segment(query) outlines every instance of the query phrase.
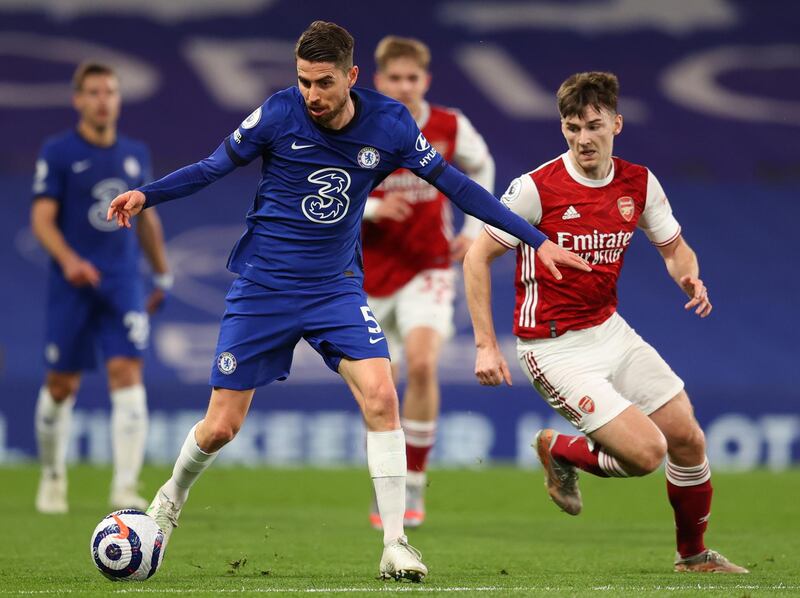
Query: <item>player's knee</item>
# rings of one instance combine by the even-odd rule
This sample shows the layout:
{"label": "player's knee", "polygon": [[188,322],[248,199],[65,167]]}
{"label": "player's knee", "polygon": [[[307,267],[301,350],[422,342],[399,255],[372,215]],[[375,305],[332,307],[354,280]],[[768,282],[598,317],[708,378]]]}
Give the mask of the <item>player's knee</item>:
{"label": "player's knee", "polygon": [[428,354],[421,354],[417,355],[411,355],[407,356],[407,375],[409,383],[424,384],[429,383],[435,380],[437,373],[437,363],[433,356]]}
{"label": "player's knee", "polygon": [[112,389],[124,388],[141,383],[141,366],[139,360],[129,359],[111,359],[107,364],[107,370],[109,385]]}
{"label": "player's knee", "polygon": [[76,376],[53,374],[49,374],[47,378],[46,385],[49,392],[54,401],[60,402],[77,393],[79,385],[79,378]]}
{"label": "player's knee", "polygon": [[398,418],[398,399],[394,385],[389,382],[382,382],[367,390],[364,395],[364,415],[368,423],[393,422]]}
{"label": "player's knee", "polygon": [[667,442],[665,437],[659,431],[648,438],[644,438],[640,439],[636,447],[632,447],[624,457],[624,469],[629,475],[638,477],[648,475],[660,467],[664,460],[667,453]]}
{"label": "player's knee", "polygon": [[688,425],[671,434],[669,440],[669,447],[671,451],[678,451],[682,453],[688,453],[700,455],[705,453],[705,435],[697,422],[693,420],[692,425]]}
{"label": "player's knee", "polygon": [[651,439],[641,450],[637,459],[637,465],[640,471],[638,475],[646,475],[653,472],[661,466],[667,454],[667,442],[665,438],[661,433]]}
{"label": "player's knee", "polygon": [[221,420],[205,420],[202,432],[202,438],[198,437],[198,444],[203,451],[210,452],[214,452],[218,450],[234,439],[241,426],[232,422]]}

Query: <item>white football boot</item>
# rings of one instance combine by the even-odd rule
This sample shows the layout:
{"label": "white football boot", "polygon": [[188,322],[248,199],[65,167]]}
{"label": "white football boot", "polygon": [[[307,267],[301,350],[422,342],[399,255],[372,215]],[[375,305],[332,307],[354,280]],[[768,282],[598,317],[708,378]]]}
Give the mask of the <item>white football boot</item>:
{"label": "white football boot", "polygon": [[178,525],[178,520],[181,510],[163,491],[163,486],[157,492],[153,500],[147,508],[146,513],[149,516],[158,524],[164,535],[164,546],[166,546],[173,531]]}
{"label": "white football boot", "polygon": [[731,562],[725,557],[719,553],[713,550],[708,549],[697,555],[686,558],[682,558],[677,553],[674,565],[674,571],[679,572],[715,573],[744,574],[750,573],[747,569]]}
{"label": "white football boot", "polygon": [[52,475],[43,473],[40,479],[36,497],[35,505],[38,512],[46,514],[63,514],[68,512],[67,493],[67,480],[66,475]]}
{"label": "white football boot", "polygon": [[406,536],[402,536],[385,546],[380,563],[380,577],[384,579],[407,580],[413,582],[421,582],[428,573],[428,569],[422,562],[420,552],[408,544]]}
{"label": "white football boot", "polygon": [[406,509],[404,515],[404,527],[411,528],[417,528],[421,526],[425,519],[425,496],[426,484],[414,484],[406,482]]}

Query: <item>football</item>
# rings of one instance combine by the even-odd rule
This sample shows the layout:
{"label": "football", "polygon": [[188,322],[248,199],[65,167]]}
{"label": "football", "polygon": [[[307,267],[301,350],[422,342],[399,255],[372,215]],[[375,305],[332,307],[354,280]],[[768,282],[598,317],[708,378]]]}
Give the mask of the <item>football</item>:
{"label": "football", "polygon": [[90,551],[94,564],[104,576],[113,581],[141,581],[151,578],[159,568],[163,554],[164,542],[164,534],[155,521],[143,512],[131,509],[114,511],[101,520],[92,533],[90,544]]}

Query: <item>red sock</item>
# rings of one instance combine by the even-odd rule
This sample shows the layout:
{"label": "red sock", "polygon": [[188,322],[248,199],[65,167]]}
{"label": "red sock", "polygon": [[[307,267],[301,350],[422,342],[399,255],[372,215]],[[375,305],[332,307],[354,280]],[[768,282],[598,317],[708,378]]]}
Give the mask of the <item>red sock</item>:
{"label": "red sock", "polygon": [[436,421],[419,421],[406,419],[404,418],[401,423],[405,433],[406,443],[407,471],[412,472],[425,472],[429,455],[435,442],[436,430]]}
{"label": "red sock", "polygon": [[408,471],[417,472],[425,472],[427,463],[428,456],[433,446],[421,447],[406,444],[407,467]]}
{"label": "red sock", "polygon": [[[669,500],[674,510],[676,529],[677,551],[684,558],[699,554],[706,550],[704,542],[704,534],[707,528],[713,492],[707,462],[700,466],[692,468],[678,468],[668,461],[667,466],[667,488]],[[684,485],[691,482],[688,474],[680,474],[693,470],[700,470],[704,465],[704,471],[690,474],[698,479],[705,479],[701,483],[694,485]],[[676,485],[673,481],[678,481],[683,485]]]}
{"label": "red sock", "polygon": [[593,449],[590,449],[588,437],[582,436],[571,436],[563,434],[559,434],[551,448],[552,455],[577,467],[584,471],[600,477],[609,477],[609,474],[604,471],[600,466],[599,457],[602,447],[595,443]]}

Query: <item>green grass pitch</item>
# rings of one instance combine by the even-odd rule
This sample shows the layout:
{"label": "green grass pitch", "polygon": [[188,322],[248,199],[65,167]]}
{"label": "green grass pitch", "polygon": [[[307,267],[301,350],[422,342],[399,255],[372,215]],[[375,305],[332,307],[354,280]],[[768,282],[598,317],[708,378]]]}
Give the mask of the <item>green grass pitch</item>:
{"label": "green grass pitch", "polygon": [[[599,480],[583,474],[584,513],[574,518],[559,512],[545,495],[540,474],[509,468],[489,468],[477,471],[432,471],[428,493],[428,521],[420,530],[409,532],[410,542],[422,551],[431,572],[423,585],[376,580],[382,545],[380,534],[368,527],[367,513],[371,490],[366,469],[318,470],[233,469],[213,468],[196,484],[157,576],[144,583],[112,583],[101,576],[90,560],[88,547],[90,531],[107,511],[106,500],[110,471],[83,466],[70,471],[70,515],[45,517],[34,512],[33,500],[38,473],[33,466],[0,468],[0,596],[66,594],[77,596],[106,596],[114,593],[155,595],[185,593],[195,596],[275,594],[371,595],[382,593],[524,596],[800,596],[800,470],[781,473],[714,474],[715,498],[707,543],[753,572],[745,577],[672,573],[674,531],[662,473],[635,480]],[[166,478],[167,470],[150,468],[143,474],[148,495]]]}

